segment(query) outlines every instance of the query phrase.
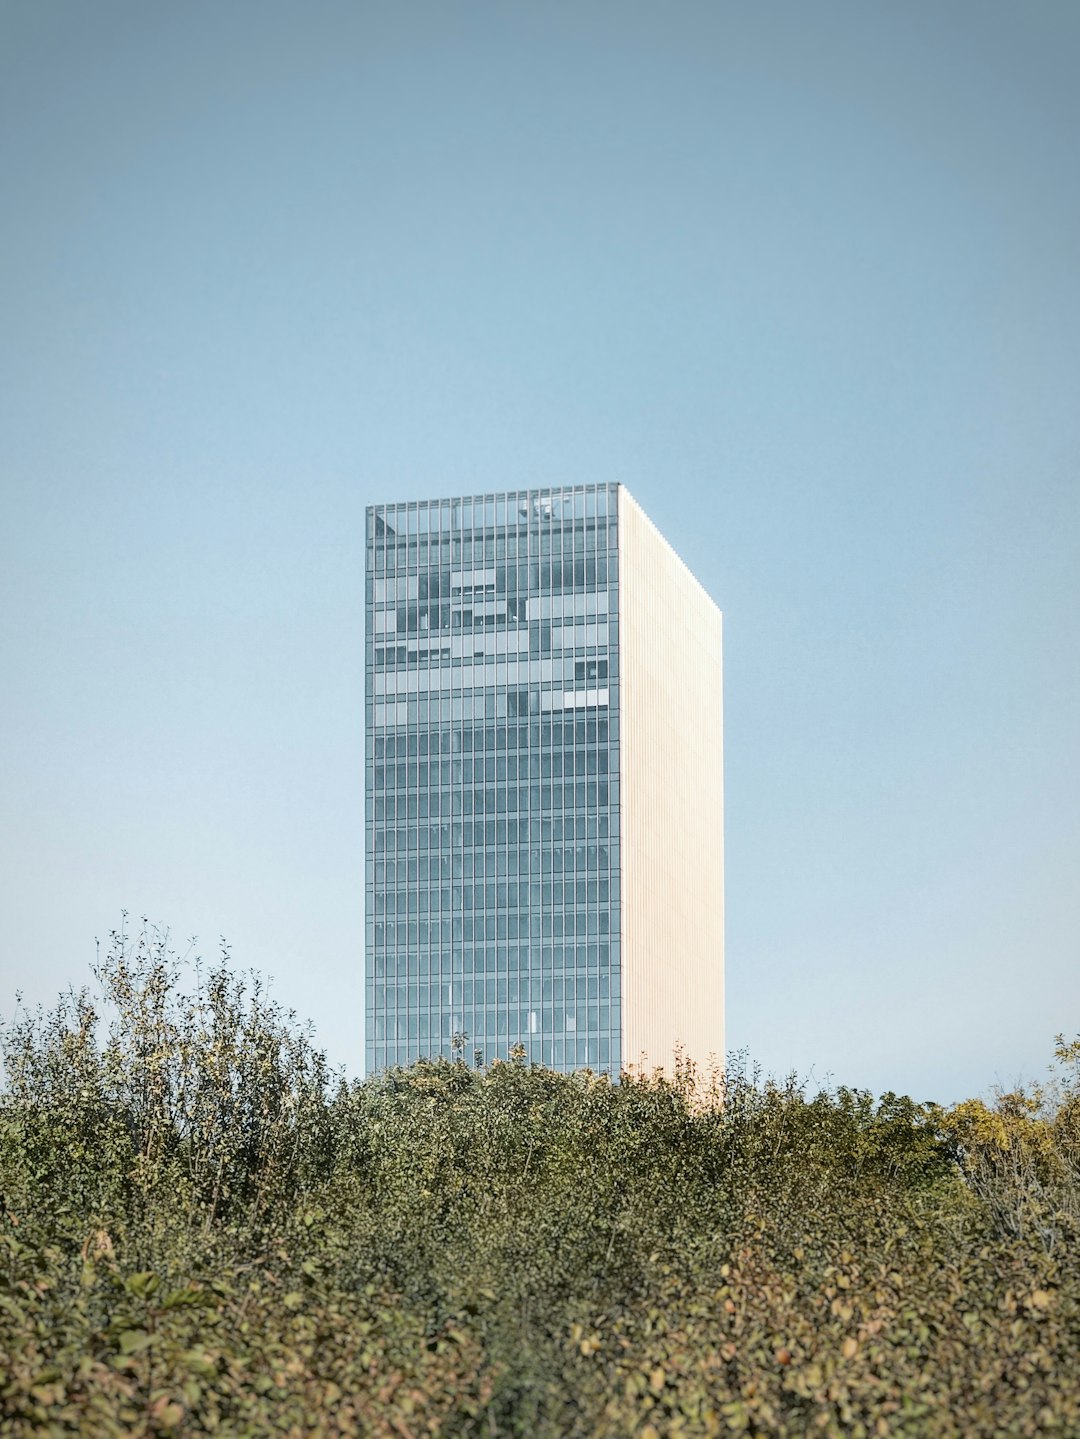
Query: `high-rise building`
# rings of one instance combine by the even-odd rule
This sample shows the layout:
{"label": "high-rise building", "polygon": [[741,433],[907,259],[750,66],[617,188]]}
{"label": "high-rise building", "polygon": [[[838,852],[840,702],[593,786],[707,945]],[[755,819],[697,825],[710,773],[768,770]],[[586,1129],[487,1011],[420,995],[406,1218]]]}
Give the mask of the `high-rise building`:
{"label": "high-rise building", "polygon": [[518,1043],[533,1060],[561,1070],[670,1066],[677,1048],[702,1065],[723,1055],[723,827],[721,614],[623,486],[606,483],[369,507],[367,518],[366,749],[366,1066],[369,1073],[424,1056],[503,1057]]}

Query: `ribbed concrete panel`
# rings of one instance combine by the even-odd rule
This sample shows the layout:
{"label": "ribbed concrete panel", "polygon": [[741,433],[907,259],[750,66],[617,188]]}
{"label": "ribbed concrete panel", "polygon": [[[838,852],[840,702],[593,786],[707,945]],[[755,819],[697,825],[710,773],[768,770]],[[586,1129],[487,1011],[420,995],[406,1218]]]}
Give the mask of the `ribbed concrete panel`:
{"label": "ribbed concrete panel", "polygon": [[670,1070],[677,1045],[702,1068],[724,1056],[724,947],[722,706],[722,619],[720,611],[624,487],[619,490],[619,609],[622,982],[623,1064]]}

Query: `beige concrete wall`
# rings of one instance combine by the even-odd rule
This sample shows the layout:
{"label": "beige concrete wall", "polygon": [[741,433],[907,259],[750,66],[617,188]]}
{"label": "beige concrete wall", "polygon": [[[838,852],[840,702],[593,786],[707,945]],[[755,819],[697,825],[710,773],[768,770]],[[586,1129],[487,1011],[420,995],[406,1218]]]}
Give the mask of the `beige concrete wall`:
{"label": "beige concrete wall", "polygon": [[724,947],[722,705],[722,617],[718,608],[626,490],[619,487],[619,620],[621,831],[622,1058],[624,1066],[670,1069],[677,1044],[702,1068],[724,1056]]}

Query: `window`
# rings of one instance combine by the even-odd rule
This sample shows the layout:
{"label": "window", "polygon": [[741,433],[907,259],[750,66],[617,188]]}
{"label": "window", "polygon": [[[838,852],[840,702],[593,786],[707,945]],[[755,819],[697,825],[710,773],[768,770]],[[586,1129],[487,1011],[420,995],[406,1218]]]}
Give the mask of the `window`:
{"label": "window", "polygon": [[608,676],[608,659],[587,659],[576,661],[575,666],[575,680],[585,682],[607,681]]}

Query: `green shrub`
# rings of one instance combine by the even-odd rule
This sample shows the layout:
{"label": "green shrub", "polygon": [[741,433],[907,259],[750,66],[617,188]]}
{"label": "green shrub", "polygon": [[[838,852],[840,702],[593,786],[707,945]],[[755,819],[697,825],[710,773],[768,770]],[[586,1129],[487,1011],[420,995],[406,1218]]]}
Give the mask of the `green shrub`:
{"label": "green shrub", "polygon": [[6,1083],[0,1102],[0,1353],[11,1356],[0,1380],[0,1435],[422,1435],[605,1439],[708,1434],[914,1436],[1080,1433],[1080,1267],[1076,1212],[1079,1045],[1058,1044],[1063,1074],[1055,1088],[947,1110],[847,1089],[807,1096],[794,1080],[775,1085],[734,1061],[719,1085],[683,1066],[675,1078],[563,1076],[510,1059],[483,1070],[438,1060],[351,1086],[331,1075],[310,1037],[253,982],[234,978],[224,958],[187,991],[165,939],[146,930],[117,934],[97,974],[99,996],[68,995],[52,1014],[22,1014],[2,1033]]}

